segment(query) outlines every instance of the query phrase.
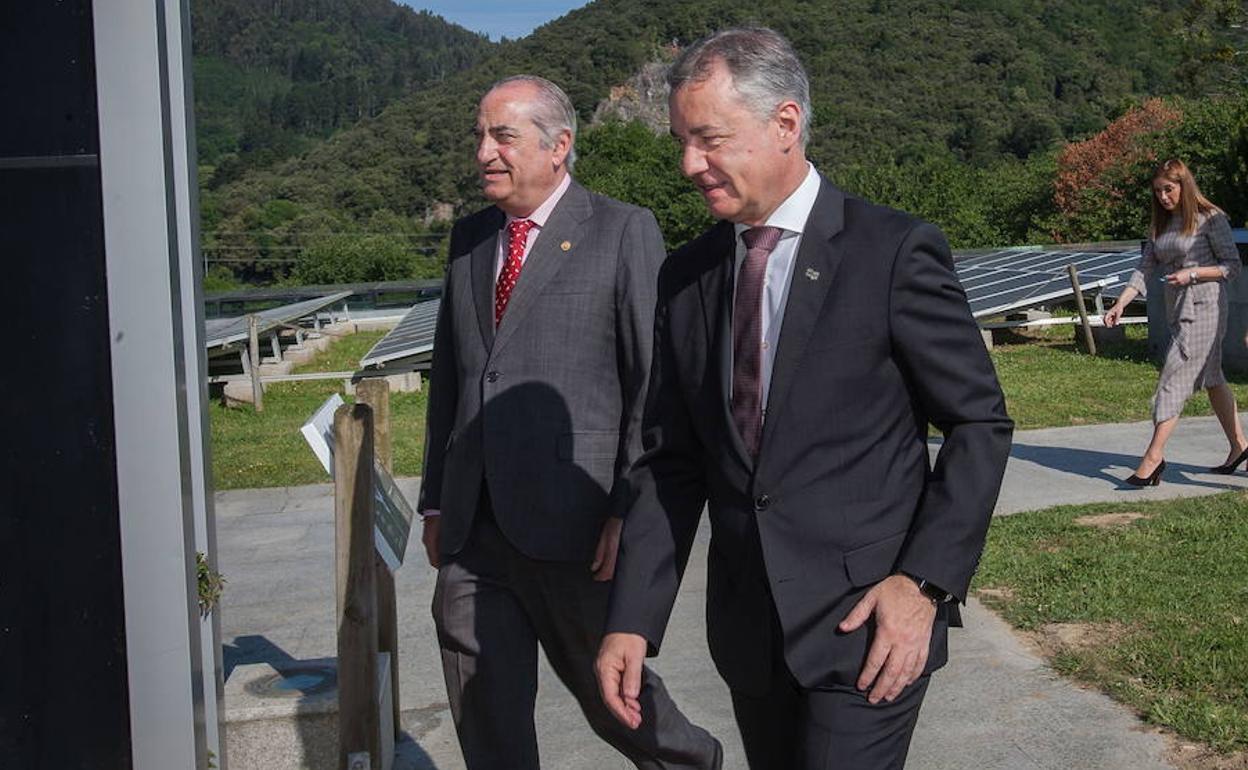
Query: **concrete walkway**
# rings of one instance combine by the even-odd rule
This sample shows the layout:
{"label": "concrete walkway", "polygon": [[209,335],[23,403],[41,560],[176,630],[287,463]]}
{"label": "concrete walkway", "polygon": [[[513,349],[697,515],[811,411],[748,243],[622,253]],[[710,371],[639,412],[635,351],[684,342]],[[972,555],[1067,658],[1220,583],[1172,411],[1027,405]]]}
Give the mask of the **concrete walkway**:
{"label": "concrete walkway", "polygon": [[[1062,680],[997,617],[972,600],[965,615],[967,629],[951,632],[951,663],[934,677],[915,736],[908,768],[922,770],[1045,768],[1097,768],[1131,770],[1166,768],[1164,739],[1107,697]],[[247,663],[332,659],[336,649],[334,626],[332,488],[327,485],[223,492],[216,497],[220,566],[228,581],[222,608],[226,670]],[[1203,473],[1204,467],[1222,462],[1227,446],[1213,418],[1184,419],[1171,442],[1165,481],[1156,489],[1122,490],[1120,480],[1130,474],[1152,428],[1147,422],[1018,432],[997,515],[1067,503],[1172,498],[1248,487],[1248,474],[1224,477]],[[429,612],[434,572],[425,564],[419,542],[411,543],[406,566],[397,573],[403,724],[412,739],[401,746],[397,768],[455,770],[463,767],[450,720]],[[661,656],[654,665],[688,715],[725,742],[726,768],[745,768],[727,692],[710,663],[704,635],[705,550],[710,531],[702,527]],[[575,705],[543,662],[537,729],[546,769],[631,768],[592,735]],[[418,480],[405,480],[400,484],[413,501]]]}

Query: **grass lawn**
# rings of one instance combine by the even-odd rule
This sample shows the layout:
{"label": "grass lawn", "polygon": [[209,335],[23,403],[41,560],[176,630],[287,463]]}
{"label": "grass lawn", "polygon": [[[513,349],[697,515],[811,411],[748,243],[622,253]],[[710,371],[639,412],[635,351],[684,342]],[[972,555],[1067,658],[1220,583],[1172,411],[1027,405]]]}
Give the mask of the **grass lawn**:
{"label": "grass lawn", "polygon": [[[1019,429],[1147,420],[1158,371],[1147,356],[1146,326],[1127,326],[1128,341],[1092,357],[1075,350],[1072,327],[1053,327],[1012,335],[1010,342],[997,345],[992,354],[1007,401],[1007,407]],[[297,430],[326,397],[342,388],[337,381],[271,384],[266,391],[264,414],[256,414],[249,406],[228,409],[214,403],[211,408],[214,478],[217,489],[291,485],[328,481]],[[395,469],[399,475],[419,475],[423,442],[425,394],[393,394],[392,411]],[[310,364],[297,368],[297,372],[354,370],[363,354],[382,336],[381,332],[365,332],[343,338]],[[1234,374],[1230,379],[1242,409],[1248,412],[1248,376]],[[1212,413],[1203,392],[1190,399],[1184,415],[1206,415]]]}
{"label": "grass lawn", "polygon": [[[1055,327],[1014,335],[1010,343],[997,345],[991,353],[1007,402],[1007,409],[1019,429],[1151,420],[1151,400],[1159,372],[1147,355],[1147,327],[1143,325],[1127,326],[1127,342],[1099,351],[1101,355],[1095,357],[1076,351],[1072,327]],[[1248,411],[1248,375],[1228,375],[1242,411]],[[1213,414],[1204,392],[1191,397],[1183,414],[1188,416]]]}
{"label": "grass lawn", "polygon": [[[1215,496],[1164,502],[1067,506],[995,519],[975,586],[979,597],[1017,627],[1032,632],[1059,671],[1101,688],[1138,710],[1147,720],[1223,751],[1248,750],[1248,493],[1234,492]],[[1080,524],[1076,518],[1121,513],[1119,523]]]}
{"label": "grass lawn", "polygon": [[[266,387],[263,413],[258,413],[249,405],[228,409],[215,402],[209,406],[212,438],[213,477],[216,490],[329,482],[328,478],[298,430],[322,402],[335,392],[342,393],[342,382],[335,380],[309,382],[273,383]],[[397,475],[419,475],[424,433],[425,397],[423,393],[391,393],[391,415],[394,467]],[[342,339],[307,364],[296,368],[295,372],[356,370],[360,358],[383,336],[384,332],[361,332]]]}

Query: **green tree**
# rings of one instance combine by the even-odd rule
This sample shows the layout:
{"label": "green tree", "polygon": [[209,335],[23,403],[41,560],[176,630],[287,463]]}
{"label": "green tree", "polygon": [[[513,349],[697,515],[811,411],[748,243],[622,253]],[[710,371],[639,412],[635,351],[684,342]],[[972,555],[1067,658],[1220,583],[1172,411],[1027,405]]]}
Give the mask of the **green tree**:
{"label": "green tree", "polygon": [[679,172],[679,148],[670,137],[656,135],[647,127],[635,121],[626,123],[613,122],[594,128],[578,139],[579,160],[574,172],[579,181],[598,192],[651,209],[659,223],[670,251],[704,231],[712,222],[699,193]]}

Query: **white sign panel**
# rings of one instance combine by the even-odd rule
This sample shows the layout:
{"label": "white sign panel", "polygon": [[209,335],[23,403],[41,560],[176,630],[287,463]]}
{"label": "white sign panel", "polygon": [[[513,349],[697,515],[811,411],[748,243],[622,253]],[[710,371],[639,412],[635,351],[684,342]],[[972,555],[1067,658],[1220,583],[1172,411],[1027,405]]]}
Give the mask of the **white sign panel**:
{"label": "white sign panel", "polygon": [[[414,516],[414,511],[388,472],[374,460],[373,469],[375,544],[376,549],[391,570],[396,571],[402,564]],[[325,401],[302,427],[301,432],[326,471],[332,478],[334,444],[333,427],[334,413],[345,403],[339,394],[335,394]]]}

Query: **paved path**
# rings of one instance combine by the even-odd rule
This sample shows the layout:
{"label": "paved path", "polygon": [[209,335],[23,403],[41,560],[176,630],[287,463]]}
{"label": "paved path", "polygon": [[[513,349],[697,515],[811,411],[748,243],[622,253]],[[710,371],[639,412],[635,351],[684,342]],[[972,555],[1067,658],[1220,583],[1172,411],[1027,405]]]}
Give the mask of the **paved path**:
{"label": "paved path", "polygon": [[[951,632],[951,663],[934,677],[919,723],[908,766],[911,770],[1049,768],[1147,770],[1172,767],[1163,760],[1164,740],[1111,699],[1062,680],[997,618],[973,600],[965,613],[967,629]],[[216,505],[221,569],[229,580],[222,611],[227,668],[249,662],[322,659],[334,656],[333,539],[331,486],[219,492]],[[1080,427],[1018,432],[997,515],[1066,503],[1158,499],[1248,487],[1248,474],[1220,478],[1200,471],[1224,459],[1225,441],[1212,417],[1183,420],[1172,439],[1166,480],[1158,489],[1122,490],[1118,481],[1129,474],[1151,431],[1148,423]],[[463,767],[449,718],[429,612],[433,575],[414,542],[406,566],[398,572],[401,683],[404,727],[413,740],[402,745],[397,768],[455,770]],[[709,662],[704,633],[705,549],[710,532],[703,526],[677,603],[663,654],[654,664],[687,714],[725,741],[726,768],[745,768],[726,690]],[[589,732],[572,701],[543,663],[537,727],[546,769],[629,768]],[[416,479],[400,482],[414,500]]]}

